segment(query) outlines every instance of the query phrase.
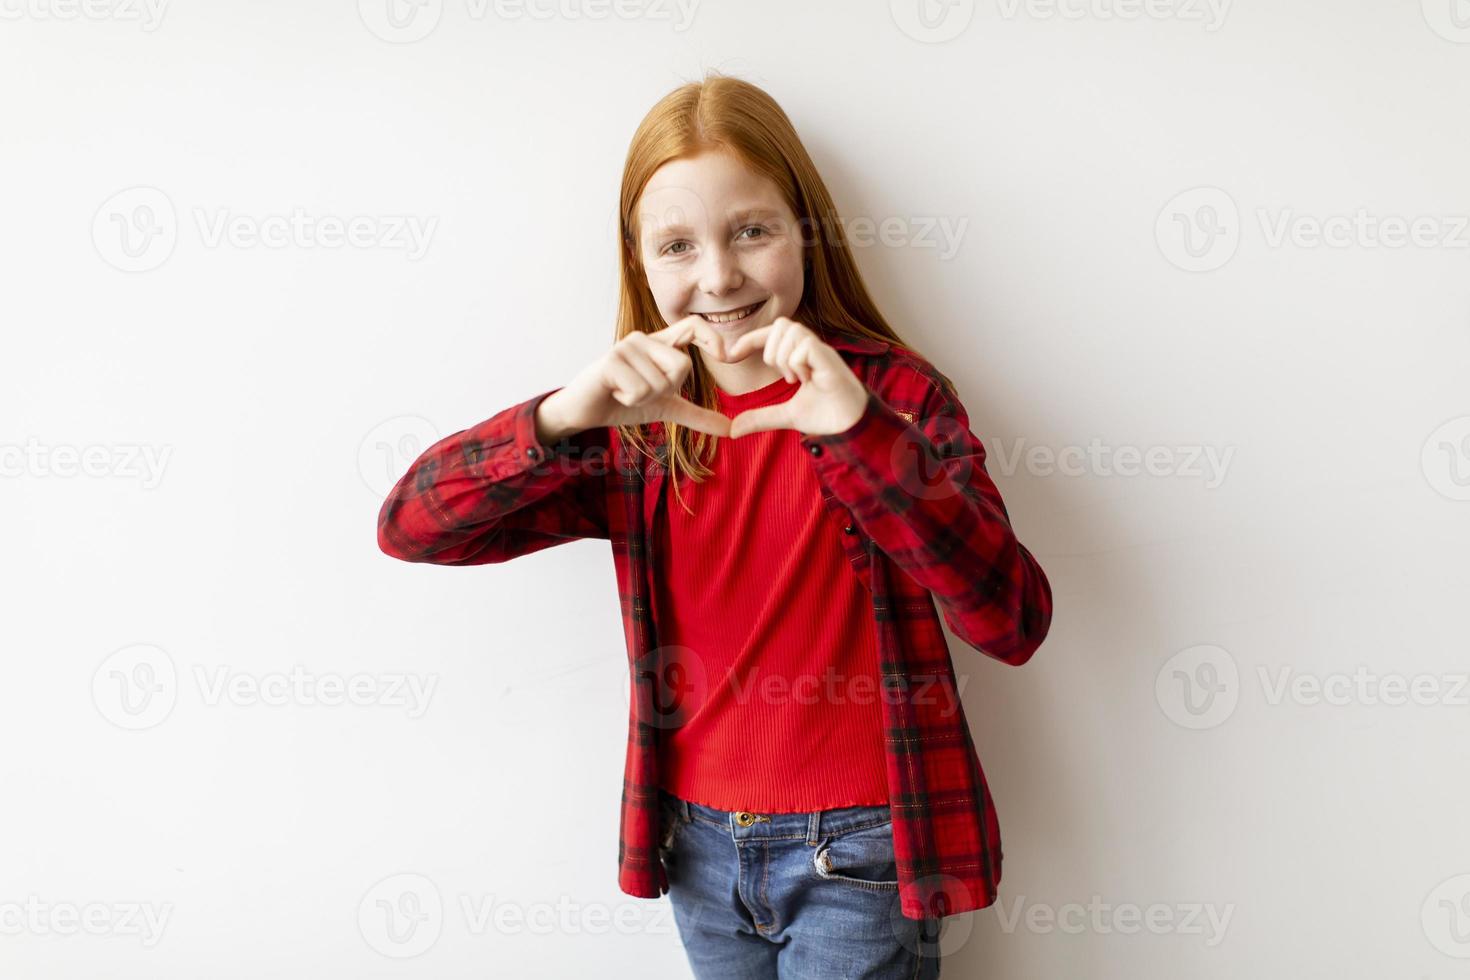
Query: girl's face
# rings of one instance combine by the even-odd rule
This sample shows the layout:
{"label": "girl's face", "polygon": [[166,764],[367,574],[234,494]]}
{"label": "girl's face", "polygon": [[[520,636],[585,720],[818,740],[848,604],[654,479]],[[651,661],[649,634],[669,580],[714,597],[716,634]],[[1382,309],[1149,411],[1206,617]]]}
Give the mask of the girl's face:
{"label": "girl's face", "polygon": [[[729,341],[796,311],[803,289],[803,254],[796,219],[773,182],[747,168],[729,152],[711,150],[692,157],[667,162],[651,177],[638,202],[639,247],[649,288],[666,323],[671,324],[691,314],[702,314]],[[737,320],[720,314],[741,314]]]}

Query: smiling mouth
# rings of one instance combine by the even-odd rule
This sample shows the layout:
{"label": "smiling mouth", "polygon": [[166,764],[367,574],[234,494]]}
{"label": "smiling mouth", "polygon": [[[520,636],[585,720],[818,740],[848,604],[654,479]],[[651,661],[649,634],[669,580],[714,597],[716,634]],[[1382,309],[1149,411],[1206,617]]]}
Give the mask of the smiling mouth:
{"label": "smiling mouth", "polygon": [[765,300],[752,305],[721,313],[702,313],[698,314],[708,322],[718,325],[728,325],[740,323],[745,321],[764,305]]}

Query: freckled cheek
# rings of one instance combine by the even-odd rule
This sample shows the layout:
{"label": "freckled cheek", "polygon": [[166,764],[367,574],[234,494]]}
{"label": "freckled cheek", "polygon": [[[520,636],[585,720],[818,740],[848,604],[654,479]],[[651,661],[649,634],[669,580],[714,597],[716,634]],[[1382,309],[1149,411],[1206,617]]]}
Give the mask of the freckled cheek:
{"label": "freckled cheek", "polygon": [[646,277],[647,284],[657,306],[666,319],[676,318],[689,303],[689,298],[692,292],[690,286],[682,276],[656,272],[649,272]]}
{"label": "freckled cheek", "polygon": [[793,244],[789,247],[773,248],[764,252],[747,266],[746,274],[760,282],[770,291],[783,295],[800,294],[803,278],[800,249]]}

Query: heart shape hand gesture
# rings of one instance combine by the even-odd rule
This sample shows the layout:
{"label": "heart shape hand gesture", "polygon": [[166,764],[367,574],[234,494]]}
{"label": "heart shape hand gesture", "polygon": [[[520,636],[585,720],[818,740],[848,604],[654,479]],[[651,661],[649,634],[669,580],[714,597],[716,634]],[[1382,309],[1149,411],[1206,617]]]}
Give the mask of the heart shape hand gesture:
{"label": "heart shape hand gesture", "polygon": [[725,351],[725,360],[739,361],[755,350],[762,350],[764,362],[780,370],[787,382],[800,381],[800,388],[788,399],[779,403],[746,410],[730,421],[730,437],[736,438],[749,433],[777,429],[791,429],[809,435],[824,435],[842,432],[850,428],[860,419],[868,403],[869,391],[836,350],[805,325],[786,317],[778,317],[773,323],[739,336]]}
{"label": "heart shape hand gesture", "polygon": [[[735,438],[751,432],[788,428],[812,435],[832,434],[849,428],[863,415],[869,392],[837,352],[803,324],[783,316],[730,342],[699,315],[691,315],[657,332],[632,332],[577,375],[568,385],[544,399],[537,412],[538,433],[548,442],[591,427],[646,424],[657,420],[716,435]],[[680,393],[693,364],[685,348],[692,343],[712,359],[733,364],[759,349],[766,363],[778,368],[787,381],[801,381],[801,387],[788,401],[744,411],[733,419],[689,402]]]}

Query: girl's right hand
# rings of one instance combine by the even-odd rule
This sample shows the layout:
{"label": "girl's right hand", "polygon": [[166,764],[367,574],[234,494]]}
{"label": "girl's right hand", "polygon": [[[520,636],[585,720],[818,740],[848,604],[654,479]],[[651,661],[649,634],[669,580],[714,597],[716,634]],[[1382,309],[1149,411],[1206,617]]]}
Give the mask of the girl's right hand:
{"label": "girl's right hand", "polygon": [[693,366],[685,347],[692,342],[716,359],[724,360],[725,340],[703,317],[692,315],[651,334],[637,330],[616,342],[608,352],[587,366],[564,387],[543,400],[537,411],[538,428],[543,428],[549,442],[590,428],[665,422],[720,436],[729,436],[730,418],[720,413],[694,405],[679,394]]}

